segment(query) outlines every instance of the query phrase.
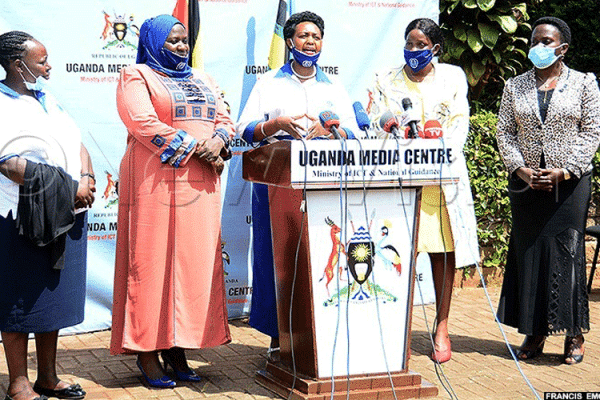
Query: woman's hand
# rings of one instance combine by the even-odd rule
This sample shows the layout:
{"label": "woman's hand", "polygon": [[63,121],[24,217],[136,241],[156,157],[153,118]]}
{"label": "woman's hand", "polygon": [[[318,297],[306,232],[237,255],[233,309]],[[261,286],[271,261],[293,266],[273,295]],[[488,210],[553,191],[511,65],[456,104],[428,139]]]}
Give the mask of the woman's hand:
{"label": "woman's hand", "polygon": [[215,170],[219,176],[220,176],[223,171],[225,163],[222,157],[219,156],[213,163]]}
{"label": "woman's hand", "polygon": [[308,130],[308,134],[306,137],[307,140],[314,139],[312,138],[323,136],[329,138],[334,138],[333,134],[328,131],[320,124],[319,120],[314,117],[307,115],[305,116],[314,123],[312,125]]}
{"label": "woman's hand", "polygon": [[294,117],[286,116],[280,116],[275,119],[275,125],[278,130],[275,131],[282,130],[288,133],[292,136],[297,139],[302,139],[304,130],[302,126],[296,121],[306,116],[304,115],[292,116]]}
{"label": "woman's hand", "polygon": [[95,181],[94,179],[87,175],[81,177],[75,198],[75,209],[86,208],[91,207],[95,199],[94,193],[96,192]]}
{"label": "woman's hand", "polygon": [[521,167],[516,170],[516,172],[517,176],[523,180],[525,182],[531,187],[532,177],[533,176],[535,172],[533,169],[526,167]]}
{"label": "woman's hand", "polygon": [[564,175],[562,169],[558,168],[552,169],[541,169],[534,172],[530,186],[534,189],[547,191],[549,192],[553,190],[556,185],[560,182],[564,180]]}
{"label": "woman's hand", "polygon": [[199,141],[195,154],[201,159],[205,159],[209,162],[215,162],[219,156],[221,151],[225,145],[223,141],[218,137],[212,137],[214,138],[203,140],[205,141]]}
{"label": "woman's hand", "polygon": [[564,175],[562,169],[558,168],[550,169],[533,169],[525,167],[520,167],[516,172],[519,177],[523,180],[533,189],[551,192],[558,183],[564,180]]}

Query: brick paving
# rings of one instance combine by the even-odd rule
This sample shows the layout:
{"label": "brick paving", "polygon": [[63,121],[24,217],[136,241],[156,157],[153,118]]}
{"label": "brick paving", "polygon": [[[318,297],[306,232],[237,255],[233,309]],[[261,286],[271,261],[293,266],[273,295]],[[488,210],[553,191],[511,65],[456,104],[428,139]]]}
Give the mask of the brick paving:
{"label": "brick paving", "polygon": [[[278,398],[254,382],[254,373],[265,366],[268,337],[250,328],[244,321],[231,321],[230,326],[233,340],[230,344],[213,349],[188,351],[190,365],[206,379],[199,383],[178,383],[178,388],[165,390],[151,389],[143,385],[133,356],[109,356],[110,331],[105,331],[59,338],[58,365],[60,376],[67,381],[80,383],[88,393],[86,399],[128,400],[133,399],[235,399],[242,400]],[[426,327],[426,320],[431,327],[435,311],[433,306],[415,307],[413,317],[412,356],[408,366],[438,387],[440,395],[434,399],[530,399],[535,397],[526,385],[508,351],[482,288],[455,288],[450,318],[450,329],[453,353],[451,361],[442,365],[443,375],[454,393],[453,397],[446,393],[436,375],[435,365],[427,358],[431,348]],[[560,360],[563,344],[563,336],[549,337],[544,354],[534,361],[518,363],[542,398],[545,391],[589,391],[600,392],[600,327],[598,323],[600,312],[600,295],[599,282],[595,282],[595,287],[590,298],[591,331],[586,336],[586,351],[583,363],[572,366],[563,365]],[[3,348],[0,352],[0,399],[6,390],[8,377]],[[509,342],[513,346],[519,346],[523,338],[513,328],[504,328]],[[30,340],[29,349],[30,380],[35,378],[35,344]],[[488,288],[495,309],[499,295],[499,286]]]}

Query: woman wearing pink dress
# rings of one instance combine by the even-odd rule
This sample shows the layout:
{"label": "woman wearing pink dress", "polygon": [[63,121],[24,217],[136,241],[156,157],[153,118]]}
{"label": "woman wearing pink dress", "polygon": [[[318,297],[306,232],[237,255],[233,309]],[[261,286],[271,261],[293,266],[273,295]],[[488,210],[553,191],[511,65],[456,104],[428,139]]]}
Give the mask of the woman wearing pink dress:
{"label": "woman wearing pink dress", "polygon": [[[220,178],[224,157],[230,156],[229,142],[233,135],[233,126],[215,81],[209,76],[188,66],[189,49],[186,28],[174,17],[163,15],[145,21],[140,31],[137,63],[122,70],[117,92],[118,112],[128,131],[127,148],[120,167],[119,205],[111,354],[138,354],[137,364],[149,386],[174,387],[175,383],[166,373],[166,366],[171,365],[178,380],[197,381],[201,378],[188,367],[184,349],[197,349],[225,344],[231,340],[228,326],[220,242],[221,217]],[[165,364],[165,370],[160,366],[159,350]]]}

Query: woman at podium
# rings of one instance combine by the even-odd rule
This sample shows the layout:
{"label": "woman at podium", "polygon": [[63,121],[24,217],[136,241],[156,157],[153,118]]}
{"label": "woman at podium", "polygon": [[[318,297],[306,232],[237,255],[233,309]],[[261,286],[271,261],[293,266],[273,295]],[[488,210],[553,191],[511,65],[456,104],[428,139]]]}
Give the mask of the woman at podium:
{"label": "woman at podium", "polygon": [[[469,106],[467,98],[467,82],[464,72],[457,66],[433,62],[433,58],[442,54],[444,43],[441,30],[435,22],[425,17],[411,21],[405,31],[404,64],[399,67],[386,70],[376,74],[374,87],[370,91],[372,99],[368,109],[372,121],[377,121],[389,110],[407,125],[407,134],[411,131],[421,139],[439,140],[444,147],[451,148],[457,159],[452,163],[453,174],[460,177],[458,183],[424,187],[422,193],[418,247],[418,251],[428,253],[431,261],[436,297],[437,310],[433,351],[431,355],[432,360],[442,363],[451,359],[451,344],[448,331],[448,320],[455,269],[478,263],[480,259],[477,237],[477,227],[467,169],[463,149],[469,130]],[[388,134],[381,128],[381,135]]]}
{"label": "woman at podium", "polygon": [[[265,144],[280,140],[324,138],[332,139],[335,135],[319,124],[319,114],[324,111],[331,111],[339,116],[340,123],[351,131],[358,132],[351,103],[344,87],[336,80],[322,71],[317,64],[321,53],[324,31],[324,20],[308,10],[291,16],[286,22],[283,30],[285,42],[293,58],[279,69],[267,72],[256,83],[249,97],[236,128],[245,141],[251,144]],[[273,260],[267,189],[266,185],[253,184],[252,202],[253,240],[253,286],[251,310],[249,322],[251,326],[272,338],[269,354],[276,358],[278,347],[278,332]],[[340,129],[341,136],[347,136],[346,130]]]}

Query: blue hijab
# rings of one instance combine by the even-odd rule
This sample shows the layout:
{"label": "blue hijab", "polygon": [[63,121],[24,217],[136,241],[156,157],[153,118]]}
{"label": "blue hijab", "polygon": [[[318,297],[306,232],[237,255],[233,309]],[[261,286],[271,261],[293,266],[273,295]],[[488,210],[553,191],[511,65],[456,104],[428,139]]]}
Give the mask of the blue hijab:
{"label": "blue hijab", "polygon": [[165,74],[170,77],[177,78],[185,78],[192,75],[192,69],[187,63],[189,56],[184,58],[176,55],[163,47],[166,40],[172,29],[175,24],[182,24],[176,18],[170,15],[160,15],[156,17],[148,19],[141,25],[136,63],[148,65],[154,70]]}

